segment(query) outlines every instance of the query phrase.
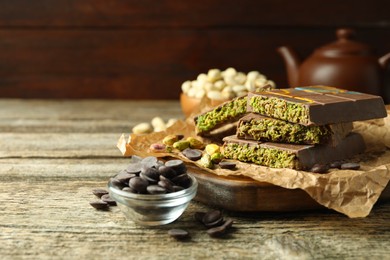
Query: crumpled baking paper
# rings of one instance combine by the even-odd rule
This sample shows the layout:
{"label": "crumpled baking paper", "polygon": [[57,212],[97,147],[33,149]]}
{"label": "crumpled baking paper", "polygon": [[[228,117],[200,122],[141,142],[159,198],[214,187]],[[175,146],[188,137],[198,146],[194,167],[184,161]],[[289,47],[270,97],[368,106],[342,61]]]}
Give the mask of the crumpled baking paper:
{"label": "crumpled baking paper", "polygon": [[182,134],[186,137],[195,135],[194,126],[192,118],[188,118],[184,121],[179,121],[165,131],[142,135],[131,134],[127,139],[123,133],[118,141],[117,146],[124,156],[138,155],[143,157],[150,156],[163,157],[167,156],[180,158],[187,163],[194,164],[201,169],[212,174],[225,176],[232,175],[240,175],[249,177],[256,181],[268,183],[288,189],[301,189],[308,193],[315,201],[324,206],[346,215],[351,218],[368,216],[371,210],[390,180],[390,116],[384,119],[354,122],[354,131],[362,135],[366,143],[367,149],[365,153],[358,156],[352,160],[360,163],[361,167],[359,170],[344,170],[332,169],[326,174],[320,174],[283,168],[279,169],[266,167],[237,161],[237,170],[233,171],[221,169],[211,170],[189,160],[180,154],[166,153],[153,153],[149,151],[150,144],[161,142],[164,137],[169,134]]}

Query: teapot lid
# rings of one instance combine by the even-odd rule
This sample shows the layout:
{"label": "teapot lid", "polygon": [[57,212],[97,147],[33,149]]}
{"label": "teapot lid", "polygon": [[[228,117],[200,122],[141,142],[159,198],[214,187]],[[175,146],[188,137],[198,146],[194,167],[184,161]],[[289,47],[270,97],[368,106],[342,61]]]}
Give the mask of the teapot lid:
{"label": "teapot lid", "polygon": [[368,45],[358,42],[353,40],[355,33],[352,29],[345,28],[341,28],[336,31],[337,41],[331,43],[322,47],[318,48],[315,52],[316,55],[332,57],[344,55],[359,55],[366,56],[371,54],[371,50]]}

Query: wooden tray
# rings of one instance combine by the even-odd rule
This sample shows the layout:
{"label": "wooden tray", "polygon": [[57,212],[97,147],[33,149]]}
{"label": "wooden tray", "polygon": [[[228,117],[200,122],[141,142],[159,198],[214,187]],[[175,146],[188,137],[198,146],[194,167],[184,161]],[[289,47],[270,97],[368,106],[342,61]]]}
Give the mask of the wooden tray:
{"label": "wooden tray", "polygon": [[[199,183],[198,190],[195,200],[211,206],[233,211],[248,212],[263,211],[276,212],[299,211],[325,208],[309,196],[305,191],[298,189],[287,189],[267,183],[258,182],[246,177],[237,177],[233,176],[229,177],[215,175],[205,172],[194,166],[188,166],[190,172],[195,176]],[[387,185],[380,198],[381,202],[390,200],[390,185]]]}

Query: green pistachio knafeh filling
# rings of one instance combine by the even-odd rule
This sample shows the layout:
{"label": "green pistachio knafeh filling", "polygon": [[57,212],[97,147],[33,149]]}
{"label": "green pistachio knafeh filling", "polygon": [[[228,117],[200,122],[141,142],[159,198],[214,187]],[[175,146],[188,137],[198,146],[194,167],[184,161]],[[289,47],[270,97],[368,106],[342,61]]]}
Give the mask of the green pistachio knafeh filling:
{"label": "green pistachio knafeh filling", "polygon": [[257,113],[271,117],[276,118],[295,123],[304,124],[308,124],[309,120],[308,115],[308,109],[304,104],[300,103],[295,103],[291,102],[281,99],[273,97],[256,96],[252,96],[249,102],[253,112]]}
{"label": "green pistachio knafeh filling", "polygon": [[224,104],[223,105],[197,117],[196,122],[197,131],[200,133],[209,131],[213,129],[218,125],[222,123],[243,115],[246,113],[247,97],[238,98]]}
{"label": "green pistachio knafeh filling", "polygon": [[306,126],[287,122],[282,120],[264,118],[260,119],[252,119],[241,123],[237,129],[237,136],[250,136],[253,140],[260,141],[265,141],[300,144],[316,144],[325,143],[330,137],[331,131],[329,126],[316,126],[318,125]]}
{"label": "green pistachio knafeh filling", "polygon": [[283,150],[278,150],[270,148],[264,148],[259,146],[253,145],[232,143],[224,144],[223,154],[225,158],[237,160],[244,162],[251,162],[259,165],[266,166],[274,168],[284,168],[299,169],[299,163],[297,157],[295,153]]}

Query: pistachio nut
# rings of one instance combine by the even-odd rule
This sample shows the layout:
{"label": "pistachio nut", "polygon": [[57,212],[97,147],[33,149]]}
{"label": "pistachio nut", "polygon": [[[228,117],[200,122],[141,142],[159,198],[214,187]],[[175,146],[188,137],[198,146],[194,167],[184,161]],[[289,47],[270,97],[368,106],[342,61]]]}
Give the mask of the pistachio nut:
{"label": "pistachio nut", "polygon": [[208,144],[207,146],[206,144],[205,150],[208,155],[213,155],[215,153],[220,152],[220,147],[216,144]]}
{"label": "pistachio nut", "polygon": [[217,164],[223,160],[224,158],[223,154],[219,152],[217,152],[211,155],[211,159],[213,163]]}
{"label": "pistachio nut", "polygon": [[205,153],[201,158],[199,162],[200,165],[207,168],[213,168],[213,164],[211,158],[211,156],[209,154]]}
{"label": "pistachio nut", "polygon": [[164,138],[162,142],[163,142],[163,144],[172,146],[173,144],[183,138],[182,137],[181,135],[177,135],[171,134],[172,135],[168,135],[165,137]]}
{"label": "pistachio nut", "polygon": [[205,145],[202,141],[196,138],[192,137],[188,137],[186,140],[189,142],[190,146],[190,148],[195,149],[204,149]]}
{"label": "pistachio nut", "polygon": [[178,141],[173,143],[173,148],[177,149],[181,151],[183,151],[185,149],[190,147],[190,143],[186,140],[180,140]]}

